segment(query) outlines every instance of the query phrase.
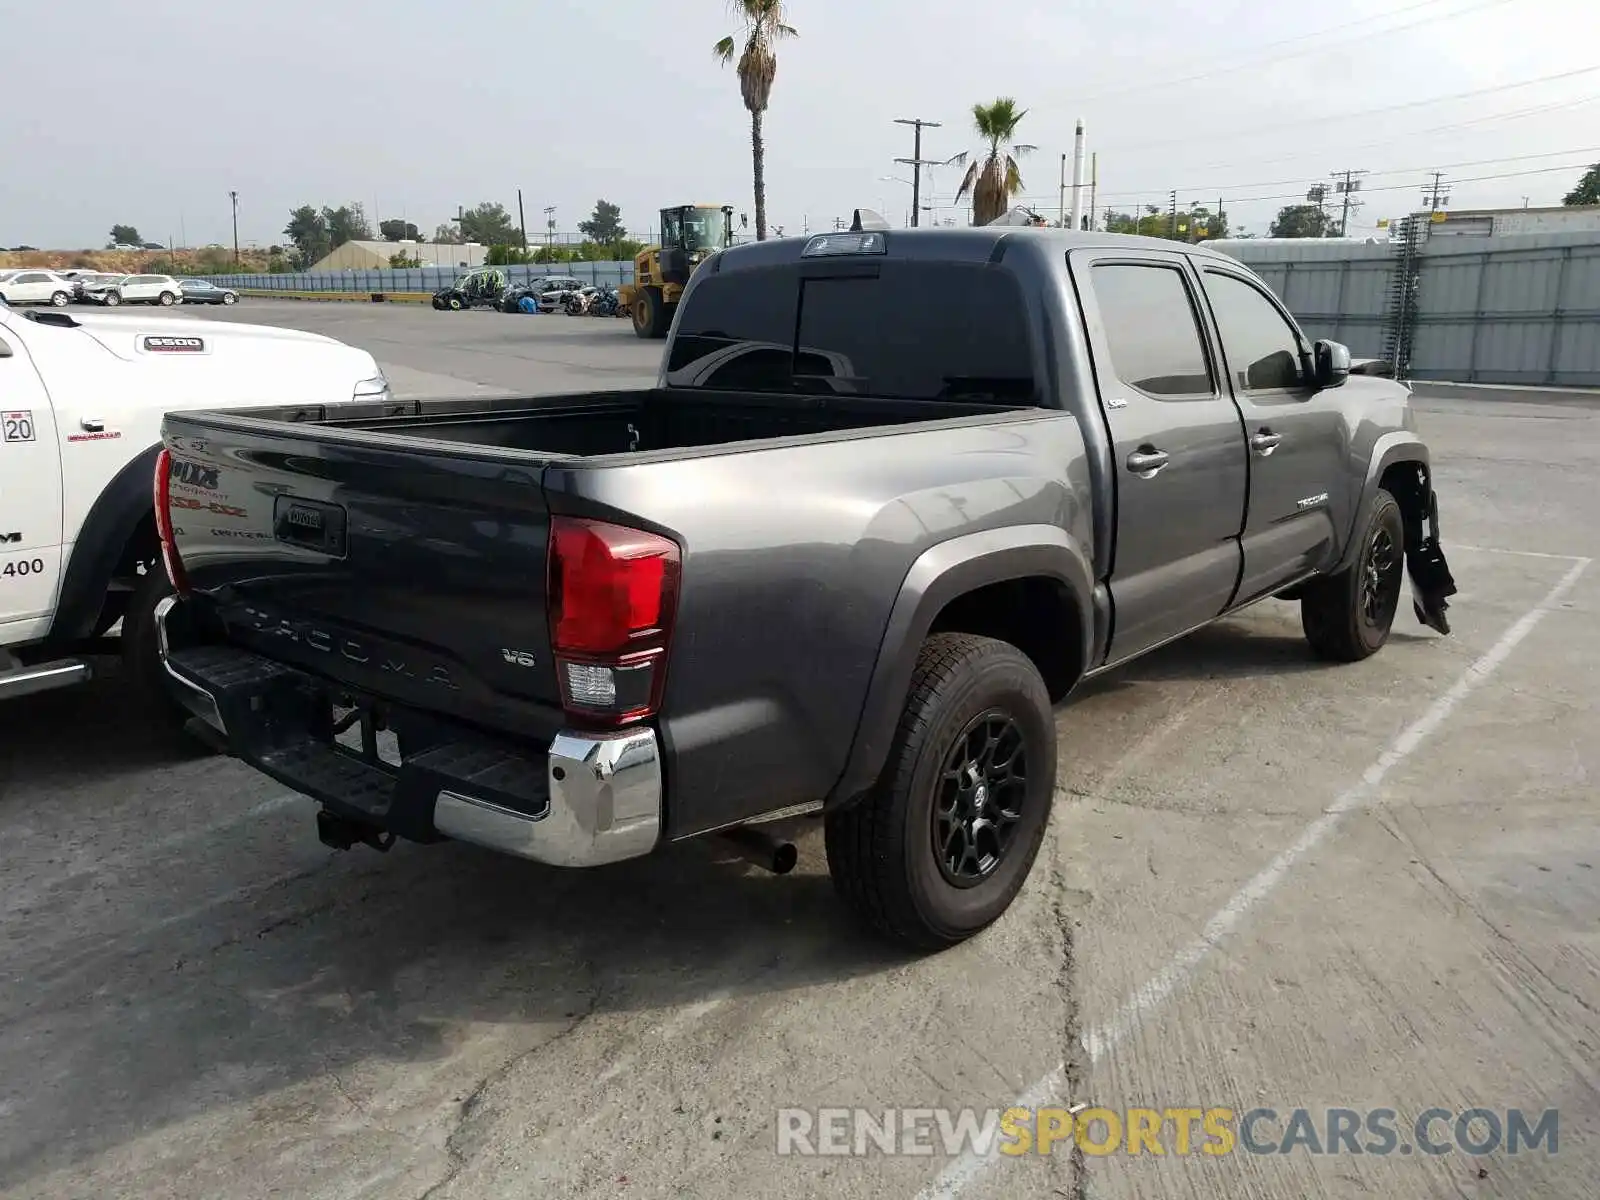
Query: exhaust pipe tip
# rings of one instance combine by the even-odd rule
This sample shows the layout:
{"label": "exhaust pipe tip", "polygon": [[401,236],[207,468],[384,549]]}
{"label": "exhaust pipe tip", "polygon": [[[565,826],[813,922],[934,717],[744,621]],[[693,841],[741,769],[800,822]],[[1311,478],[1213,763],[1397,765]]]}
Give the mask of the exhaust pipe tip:
{"label": "exhaust pipe tip", "polygon": [[798,863],[798,850],[792,842],[778,838],[756,827],[742,826],[720,832],[715,836],[738,854],[740,858],[773,874],[782,875],[791,872]]}

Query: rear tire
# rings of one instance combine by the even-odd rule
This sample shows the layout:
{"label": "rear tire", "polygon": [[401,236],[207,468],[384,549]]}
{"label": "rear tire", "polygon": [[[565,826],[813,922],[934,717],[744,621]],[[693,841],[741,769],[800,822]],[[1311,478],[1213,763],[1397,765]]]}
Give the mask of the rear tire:
{"label": "rear tire", "polygon": [[1008,643],[968,634],[937,634],[922,645],[901,719],[882,775],[868,794],[825,818],[825,841],[830,873],[841,900],[874,932],[918,950],[938,950],[957,944],[984,929],[1005,913],[1025,882],[1046,832],[1056,776],[1055,730],[1048,692],[1033,662]]}
{"label": "rear tire", "polygon": [[121,298],[119,294],[114,292],[108,292],[105,297],[104,304],[108,307],[114,307],[119,306],[121,302]]}
{"label": "rear tire", "polygon": [[159,558],[147,565],[145,573],[139,577],[130,596],[123,616],[120,638],[123,668],[129,683],[140,700],[143,713],[163,727],[176,731],[182,730],[192,714],[176,699],[160,656],[155,610],[160,601],[174,592]]}
{"label": "rear tire", "polygon": [[53,307],[65,307],[69,302],[71,298],[69,293],[62,291],[57,291],[52,294],[50,302]]}
{"label": "rear tire", "polygon": [[1400,506],[1390,492],[1380,488],[1368,521],[1361,534],[1361,550],[1355,562],[1345,571],[1306,583],[1301,600],[1303,630],[1315,654],[1333,662],[1357,662],[1373,655],[1388,641],[1404,585],[1404,526]]}
{"label": "rear tire", "polygon": [[165,307],[170,307],[177,301],[172,293],[167,291],[163,291],[158,298],[159,305]]}

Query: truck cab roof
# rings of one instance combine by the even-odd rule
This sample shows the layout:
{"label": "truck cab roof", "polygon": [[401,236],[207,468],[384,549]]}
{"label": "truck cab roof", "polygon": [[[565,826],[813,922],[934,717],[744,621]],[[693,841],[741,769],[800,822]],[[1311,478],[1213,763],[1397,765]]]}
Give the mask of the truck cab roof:
{"label": "truck cab roof", "polygon": [[[1044,249],[1063,254],[1076,249],[1118,248],[1170,252],[1180,251],[1238,265],[1237,261],[1210,249],[1203,243],[1191,244],[1138,235],[1015,226],[900,229],[878,231],[885,241],[885,256],[922,261],[978,264],[998,260],[1014,246],[1028,247],[1033,252]],[[725,250],[713,260],[713,271],[750,269],[800,261],[804,249],[817,234],[738,244]]]}

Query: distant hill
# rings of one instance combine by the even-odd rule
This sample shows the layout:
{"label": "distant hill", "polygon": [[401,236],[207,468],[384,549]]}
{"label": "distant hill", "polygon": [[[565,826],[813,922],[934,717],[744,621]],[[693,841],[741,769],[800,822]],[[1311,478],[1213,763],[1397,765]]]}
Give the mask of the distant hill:
{"label": "distant hill", "polygon": [[285,270],[280,256],[276,263],[265,250],[241,250],[239,267],[234,267],[232,249],[209,248],[178,250],[170,254],[166,251],[67,250],[0,251],[0,268],[28,267],[58,270],[81,269],[129,273],[145,272],[184,275],[201,275],[268,271],[273,265]]}

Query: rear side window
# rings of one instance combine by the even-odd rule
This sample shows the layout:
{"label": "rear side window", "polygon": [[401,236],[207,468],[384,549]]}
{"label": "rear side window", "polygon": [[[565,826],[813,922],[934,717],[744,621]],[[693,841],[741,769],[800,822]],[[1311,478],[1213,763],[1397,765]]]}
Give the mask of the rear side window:
{"label": "rear side window", "polygon": [[701,280],[682,313],[667,366],[669,386],[819,394],[855,394],[897,398],[1026,404],[1037,399],[1026,313],[1020,288],[1010,273],[992,266],[882,261],[878,274],[806,278],[791,267],[736,271]]}
{"label": "rear side window", "polygon": [[1116,378],[1136,389],[1157,399],[1177,399],[1215,394],[1190,292],[1179,268],[1155,264],[1096,264],[1091,271],[1092,288]]}

